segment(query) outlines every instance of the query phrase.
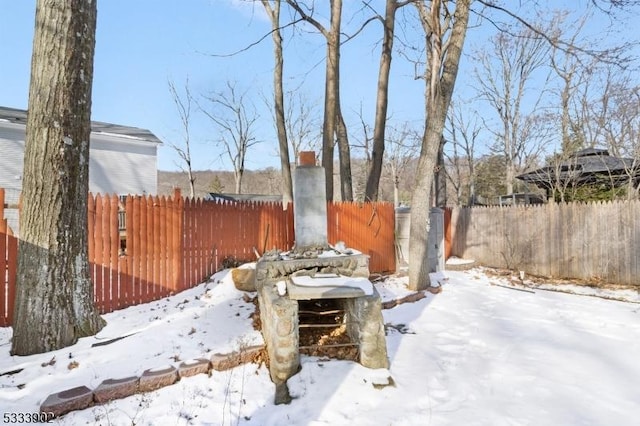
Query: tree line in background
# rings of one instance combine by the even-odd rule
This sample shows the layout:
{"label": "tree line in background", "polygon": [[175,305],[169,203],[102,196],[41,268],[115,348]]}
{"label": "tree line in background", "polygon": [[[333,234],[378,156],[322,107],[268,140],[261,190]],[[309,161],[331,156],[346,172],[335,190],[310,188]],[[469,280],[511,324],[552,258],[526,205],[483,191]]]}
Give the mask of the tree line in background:
{"label": "tree line in background", "polygon": [[[514,6],[495,1],[389,0],[363,2],[360,12],[361,27],[350,35],[342,31],[343,0],[331,0],[320,7],[312,0],[261,0],[271,22],[274,57],[274,96],[270,104],[275,112],[273,119],[278,135],[284,201],[291,200],[290,138],[295,139],[287,127],[287,97],[283,82],[283,29],[289,27],[305,29],[291,32],[289,37],[302,37],[305,30],[321,34],[326,42],[324,93],[322,115],[309,134],[320,140],[321,164],[325,169],[327,201],[337,198],[347,201],[359,198],[353,184],[361,179],[352,171],[356,156],[351,151],[360,149],[365,159],[363,201],[379,200],[384,165],[388,164],[397,190],[394,201],[400,202],[400,172],[392,169],[404,161],[414,167],[406,184],[410,187],[411,224],[409,258],[410,287],[418,289],[428,285],[426,238],[429,228],[428,207],[448,203],[447,180],[456,190],[456,204],[465,197],[472,203],[479,198],[478,188],[513,194],[518,173],[541,164],[546,159],[559,161],[570,156],[578,148],[607,144],[625,145],[625,151],[637,154],[637,138],[626,138],[621,129],[629,127],[628,121],[612,123],[613,100],[609,97],[612,85],[619,87],[625,77],[632,84],[630,49],[635,43],[622,40],[617,46],[598,48],[581,33],[591,15],[599,14],[615,23],[615,12],[639,5],[637,1],[590,1],[584,15],[577,18],[567,12],[551,10],[535,1],[527,2],[537,13],[525,15]],[[374,22],[380,23],[380,58],[373,127],[361,114],[361,132],[347,127],[341,105],[340,74],[341,46],[358,35],[363,28]],[[394,136],[390,130],[388,111],[392,59],[395,55],[412,62],[415,72],[413,78],[424,81],[424,122],[401,130]],[[219,142],[233,164],[237,193],[244,175],[248,141],[254,141],[249,125],[257,121],[255,107],[249,102],[236,102],[237,108],[231,115],[202,108],[219,129]],[[468,28],[481,25],[495,26],[496,34],[487,47],[473,54],[473,101],[458,98],[452,103]],[[200,98],[219,104],[235,91],[225,90]],[[401,162],[392,148],[407,148],[408,156]],[[281,7],[288,6],[288,20],[281,20]],[[555,138],[562,141],[558,150],[548,147]],[[625,94],[637,92],[637,86],[624,86]],[[589,131],[595,125],[610,132]],[[490,182],[496,175],[504,177],[498,182]],[[595,84],[601,76],[613,77]],[[394,50],[395,41],[400,41],[402,47]],[[336,174],[339,191],[333,190]],[[256,43],[241,51],[247,51],[260,43]],[[404,31],[396,33],[398,23]],[[338,159],[333,154],[337,145]],[[473,106],[456,111],[468,104]]]}
{"label": "tree line in background", "polygon": [[[290,153],[310,142],[309,135],[320,138],[328,201],[338,192],[343,200],[354,199],[354,179],[365,201],[379,200],[383,171],[387,166],[400,200],[400,178],[406,179],[411,209],[409,253],[409,288],[419,290],[430,285],[427,257],[430,206],[444,203],[445,155],[469,177],[468,184],[459,179],[456,195],[474,194],[481,186],[482,157],[500,165],[506,192],[513,191],[516,173],[542,160],[554,120],[561,123],[561,156],[577,147],[604,145],[616,153],[638,156],[637,85],[629,73],[628,44],[599,49],[581,38],[580,28],[538,1],[508,2],[485,0],[386,0],[362,2],[362,27],[380,22],[380,62],[373,127],[362,117],[362,134],[349,130],[341,107],[340,72],[341,46],[360,32],[347,35],[342,32],[342,0],[262,0],[254,4],[263,7],[270,20],[274,55],[273,96],[268,101],[273,107],[273,122],[277,130],[284,201],[292,199]],[[86,234],[90,119],[97,2],[82,0],[63,2],[37,0],[27,123],[15,319],[11,353],[18,356],[60,349],[100,330],[104,324],[93,305],[92,283],[89,276]],[[205,113],[216,130],[217,142],[233,168],[234,192],[243,192],[247,153],[258,141],[254,126],[258,120],[253,97],[231,81],[220,90],[192,97],[187,82],[181,91],[171,82],[170,87],[184,130],[183,140],[173,144],[184,164],[193,195],[198,177],[191,168],[190,121],[194,111]],[[322,119],[317,122],[297,104],[284,85],[283,28],[295,28],[287,35],[299,37],[313,29],[326,39],[325,78]],[[393,58],[398,56],[414,64],[415,78],[424,82],[424,119],[420,126],[389,126],[388,100]],[[476,98],[485,103],[475,113],[455,110],[469,100],[457,99],[451,106],[468,29],[483,25],[494,26],[498,31],[494,44],[478,54]],[[629,11],[640,3],[636,0],[584,0],[591,13],[609,18],[614,26],[616,11]],[[363,153],[362,174],[354,173],[352,147],[359,146]],[[530,88],[528,83],[541,75],[563,84]],[[338,146],[338,174],[334,173],[334,150]],[[527,17],[519,13],[529,7],[539,13]],[[318,5],[325,6],[328,16],[316,15]],[[339,191],[334,191],[334,175],[339,176]],[[281,7],[287,6],[286,20],[281,17]],[[461,153],[445,149],[447,143]]]}
{"label": "tree line in background", "polygon": [[[438,205],[471,204],[516,192],[543,192],[515,178],[518,174],[549,164],[560,165],[579,149],[601,147],[618,157],[638,158],[640,151],[640,87],[634,76],[637,65],[631,55],[633,40],[596,51],[584,33],[589,17],[597,14],[611,19],[611,9],[603,10],[608,2],[594,2],[577,18],[562,10],[551,11],[547,17],[527,21],[494,2],[472,2],[472,11],[481,19],[489,20],[493,14],[500,12],[512,21],[495,23],[498,30],[489,44],[465,56],[473,73],[466,81],[473,89],[466,99],[456,95],[447,111],[442,138],[437,149],[432,199]],[[277,128],[282,175],[279,184],[285,200],[289,200],[291,167],[301,149],[319,152],[326,172],[328,199],[355,200],[386,200],[408,205],[407,188],[412,188],[426,126],[388,116],[389,81],[391,77],[391,57],[395,55],[416,64],[416,78],[427,79],[427,60],[408,56],[407,51],[427,48],[394,33],[397,11],[420,2],[386,1],[384,13],[374,10],[381,2],[363,2],[363,10],[371,12],[369,19],[362,19],[362,27],[378,20],[382,25],[378,93],[373,124],[360,111],[359,122],[350,123],[348,130],[339,106],[339,73],[334,62],[339,60],[341,1],[330,1],[333,28],[326,28],[313,17],[314,1],[261,1],[271,20],[275,63],[273,100],[263,99],[274,112],[272,117],[259,117],[254,99],[247,89],[240,94],[237,82],[226,82],[226,89],[195,97],[190,93],[187,80],[183,93],[177,93],[171,81],[170,88],[179,111],[195,102],[204,114],[210,118],[227,163],[233,166],[234,185],[225,184],[225,192],[266,192],[267,188],[251,190],[243,183],[246,171],[245,162],[257,140],[255,124],[260,120],[272,121]],[[324,105],[307,97],[298,89],[286,92],[282,85],[282,28],[307,23],[327,39],[326,91]],[[420,6],[416,13],[402,13],[403,30],[423,24],[437,26]],[[187,139],[172,145],[182,160],[178,165],[188,174],[193,173],[188,156],[189,144]],[[288,16],[297,18],[289,22],[279,22],[281,2],[290,7]],[[638,187],[611,193],[611,196],[637,197]],[[453,17],[450,2],[432,2],[442,5],[444,16]],[[610,6],[631,7],[634,2],[618,2]],[[640,167],[639,160],[630,167],[629,174],[635,173]],[[181,117],[188,136],[188,121],[181,111]],[[339,160],[334,160],[333,149],[337,143]],[[394,51],[394,39],[400,40],[402,46]],[[194,183],[185,193],[195,193]],[[207,182],[199,182],[198,188],[208,187]],[[395,193],[390,195],[389,184]]]}

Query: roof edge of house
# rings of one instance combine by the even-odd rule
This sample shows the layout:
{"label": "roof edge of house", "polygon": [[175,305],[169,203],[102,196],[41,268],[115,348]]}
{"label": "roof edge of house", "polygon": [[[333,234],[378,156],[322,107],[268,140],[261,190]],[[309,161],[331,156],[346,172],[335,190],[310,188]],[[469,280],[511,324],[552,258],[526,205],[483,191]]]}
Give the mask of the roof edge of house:
{"label": "roof edge of house", "polygon": [[[92,120],[91,123],[91,132],[95,134],[108,134],[116,136],[124,136],[162,145],[163,143],[154,133],[147,129],[142,128]],[[22,109],[0,106],[0,123],[5,122],[16,124],[26,125],[28,111]]]}

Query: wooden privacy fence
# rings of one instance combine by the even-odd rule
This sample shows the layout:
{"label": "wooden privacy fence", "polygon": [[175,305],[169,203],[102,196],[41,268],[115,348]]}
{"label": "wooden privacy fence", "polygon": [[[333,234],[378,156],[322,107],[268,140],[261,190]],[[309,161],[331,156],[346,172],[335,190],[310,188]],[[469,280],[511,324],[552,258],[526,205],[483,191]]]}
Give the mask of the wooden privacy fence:
{"label": "wooden privacy fence", "polygon": [[143,196],[98,196],[89,198],[89,256],[97,306],[102,313],[158,299],[197,285],[222,268],[225,258],[245,261],[256,259],[254,250],[265,246],[283,249],[289,246],[292,239],[292,212],[275,203],[229,203],[184,199],[177,194],[173,197]]}
{"label": "wooden privacy fence", "polygon": [[[102,314],[126,307],[159,299],[197,285],[219,270],[236,261],[252,261],[256,259],[255,250],[260,253],[272,249],[288,250],[294,245],[293,210],[291,205],[284,211],[280,203],[234,203],[184,199],[178,192],[171,197],[145,196],[88,196],[88,250],[96,305]],[[395,270],[394,226],[394,208],[388,203],[361,204],[351,203],[330,203],[328,207],[328,234],[330,243],[344,241],[346,245],[371,256],[370,262],[371,272],[391,272]],[[4,273],[0,279],[0,326],[11,325],[17,265],[17,239],[11,235],[5,220],[0,228],[0,254],[5,264]],[[4,215],[4,190],[0,189],[0,213]]]}
{"label": "wooden privacy fence", "polygon": [[483,265],[524,271],[531,274],[552,277],[597,280],[613,283],[640,286],[640,200],[607,202],[550,204],[534,206],[453,208],[451,217],[452,237],[452,254],[461,257],[474,259]]}
{"label": "wooden privacy fence", "polygon": [[370,271],[375,273],[394,272],[396,267],[395,238],[395,209],[392,203],[372,203],[334,202],[327,205],[328,226],[328,236],[329,242],[334,244],[339,241],[343,241],[347,247],[354,248],[370,256]]}
{"label": "wooden privacy fence", "polygon": [[4,189],[0,188],[0,220],[0,250],[0,257],[3,267],[0,277],[0,326],[7,326],[11,324],[11,320],[15,295],[15,291],[17,264],[17,240],[4,217],[5,201],[5,193]]}

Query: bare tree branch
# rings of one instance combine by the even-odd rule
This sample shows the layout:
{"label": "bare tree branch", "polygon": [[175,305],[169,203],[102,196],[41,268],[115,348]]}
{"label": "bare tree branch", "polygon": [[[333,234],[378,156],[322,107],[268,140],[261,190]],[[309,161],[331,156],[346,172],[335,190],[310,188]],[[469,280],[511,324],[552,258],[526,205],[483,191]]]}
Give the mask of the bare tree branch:
{"label": "bare tree branch", "polygon": [[261,37],[259,39],[240,49],[231,53],[223,54],[215,54],[200,52],[199,53],[212,57],[224,58],[236,56],[241,53],[245,52],[258,45],[262,42],[269,37],[273,35],[274,32],[279,31],[285,28],[289,27],[294,26],[298,23],[304,21],[304,19],[299,19],[279,27],[268,32]]}
{"label": "bare tree branch", "polygon": [[[475,0],[479,3],[487,7],[501,12],[505,14],[527,28],[538,37],[545,40],[549,45],[556,49],[575,56],[578,60],[582,60],[578,54],[582,54],[594,58],[603,63],[617,66],[623,68],[628,67],[634,58],[622,56],[622,53],[627,51],[638,44],[629,42],[618,47],[602,50],[590,49],[574,45],[566,41],[554,34],[548,34],[542,29],[537,27],[516,13],[489,0]],[[477,14],[493,24],[496,28],[502,32],[513,35],[508,28],[498,23],[482,12],[478,11],[473,11]],[[608,0],[617,7],[640,4],[637,0]],[[597,4],[598,0],[592,0],[592,3]]]}
{"label": "bare tree branch", "polygon": [[181,169],[187,173],[189,183],[190,195],[193,199],[195,195],[195,178],[192,167],[190,129],[191,121],[191,109],[193,101],[189,87],[189,81],[187,77],[184,87],[185,93],[184,98],[179,94],[172,80],[168,81],[169,90],[178,112],[182,128],[182,144],[170,143],[169,146],[177,153],[183,164],[176,163]]}
{"label": "bare tree branch", "polygon": [[242,180],[245,170],[246,156],[249,148],[261,142],[254,137],[254,127],[259,117],[252,105],[246,98],[247,92],[238,93],[235,83],[227,81],[225,90],[209,96],[203,96],[211,104],[212,110],[200,107],[201,111],[212,121],[219,130],[220,134],[218,142],[223,148],[234,169],[234,176],[236,182],[235,193],[242,193]]}

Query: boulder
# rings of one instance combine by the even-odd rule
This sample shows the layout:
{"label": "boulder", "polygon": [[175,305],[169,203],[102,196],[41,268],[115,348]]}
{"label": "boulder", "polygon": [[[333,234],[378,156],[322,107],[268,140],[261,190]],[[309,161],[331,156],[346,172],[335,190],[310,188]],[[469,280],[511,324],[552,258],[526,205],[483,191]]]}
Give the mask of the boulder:
{"label": "boulder", "polygon": [[255,280],[255,269],[251,268],[233,268],[231,271],[232,277],[235,287],[239,290],[243,291],[252,292],[256,291]]}

